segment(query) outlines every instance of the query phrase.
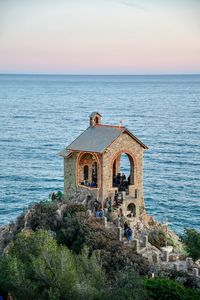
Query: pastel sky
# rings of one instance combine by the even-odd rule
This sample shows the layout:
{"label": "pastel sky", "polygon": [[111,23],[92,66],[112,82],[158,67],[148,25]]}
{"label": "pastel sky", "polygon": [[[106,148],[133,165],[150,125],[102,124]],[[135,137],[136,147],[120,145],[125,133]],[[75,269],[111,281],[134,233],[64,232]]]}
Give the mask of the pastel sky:
{"label": "pastel sky", "polygon": [[0,0],[0,73],[54,73],[77,74],[127,74],[200,73],[200,0],[75,0]]}

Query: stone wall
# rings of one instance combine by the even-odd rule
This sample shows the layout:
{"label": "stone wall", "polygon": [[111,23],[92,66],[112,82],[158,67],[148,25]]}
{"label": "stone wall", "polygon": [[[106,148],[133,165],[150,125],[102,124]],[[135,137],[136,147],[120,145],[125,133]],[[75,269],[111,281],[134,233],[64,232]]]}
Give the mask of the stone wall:
{"label": "stone wall", "polygon": [[70,157],[64,158],[64,200],[66,201],[79,202],[84,203],[90,195],[91,199],[99,198],[99,189],[91,189],[84,186],[80,186],[78,183],[81,178],[80,173],[82,174],[82,169],[85,162],[84,160],[80,165],[81,166],[77,166],[79,153],[72,153]]}
{"label": "stone wall", "polygon": [[[134,203],[137,207],[136,211],[139,213],[139,206],[144,206],[143,191],[143,154],[144,150],[142,146],[135,141],[126,133],[124,133],[110,145],[103,155],[102,161],[103,165],[103,188],[102,195],[103,201],[107,197],[109,197],[110,193],[113,189],[112,186],[113,176],[112,172],[113,168],[113,163],[117,156],[121,154],[121,153],[125,153],[129,155],[133,158],[134,162],[134,186],[130,190],[131,192],[129,196],[129,204],[130,202],[130,197],[132,197]],[[137,199],[135,199],[135,189],[137,189]]]}
{"label": "stone wall", "polygon": [[64,158],[64,199],[67,200],[76,190],[76,165],[77,153],[72,153],[70,157]]}

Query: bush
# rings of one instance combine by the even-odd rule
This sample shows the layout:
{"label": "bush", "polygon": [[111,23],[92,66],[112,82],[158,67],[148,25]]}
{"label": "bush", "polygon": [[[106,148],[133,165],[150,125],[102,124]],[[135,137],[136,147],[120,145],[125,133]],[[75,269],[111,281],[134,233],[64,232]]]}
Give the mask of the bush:
{"label": "bush", "polygon": [[114,273],[112,277],[107,276],[98,262],[95,253],[89,255],[88,249],[84,247],[79,255],[75,254],[64,245],[58,245],[54,233],[42,230],[28,231],[19,234],[7,250],[0,258],[0,270],[4,270],[0,274],[0,286],[3,291],[8,291],[18,299],[23,300],[31,299],[44,300],[58,300],[56,299],[66,300],[71,299],[76,300],[104,300],[113,299],[126,300],[132,299],[143,300],[145,296],[144,290],[139,276],[132,268],[122,270]]}
{"label": "bush", "polygon": [[189,255],[190,256],[195,260],[199,259],[200,257],[200,232],[197,231],[197,230],[189,228],[185,228],[184,233],[181,238],[182,238],[182,240],[185,244],[186,245],[186,249]]}
{"label": "bush", "polygon": [[19,235],[7,254],[3,255],[0,260],[0,269],[5,271],[0,273],[0,286],[4,289],[13,293],[17,299],[25,300],[30,299],[35,299],[39,300],[46,299],[101,299],[105,285],[104,280],[105,276],[94,256],[88,257],[88,251],[85,249],[80,255],[76,256],[65,246],[59,246],[51,233],[46,231],[38,230],[40,231],[23,233]]}
{"label": "bush", "polygon": [[112,287],[112,291],[111,295],[108,296],[108,299],[117,300],[124,300],[122,299],[129,300],[139,300],[146,299],[146,293],[142,285],[142,283],[141,279],[136,272],[132,269],[128,268],[127,270],[119,271],[115,274],[113,283]]}
{"label": "bush", "polygon": [[162,247],[166,246],[166,242],[169,245],[173,245],[173,241],[171,239],[163,229],[164,228],[158,228],[154,229],[149,233],[148,238],[149,242],[153,245],[159,249]]}
{"label": "bush", "polygon": [[153,300],[199,300],[200,298],[200,293],[194,289],[188,289],[186,288],[174,281],[169,279],[160,278],[157,278],[153,279],[146,279],[144,282],[144,286],[146,289],[149,298]]}

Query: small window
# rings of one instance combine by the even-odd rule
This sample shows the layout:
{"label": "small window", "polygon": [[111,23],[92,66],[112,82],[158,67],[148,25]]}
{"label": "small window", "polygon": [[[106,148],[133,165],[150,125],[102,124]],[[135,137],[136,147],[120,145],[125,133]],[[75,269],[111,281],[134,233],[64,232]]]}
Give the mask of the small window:
{"label": "small window", "polygon": [[95,118],[95,124],[99,124],[99,119],[97,115]]}
{"label": "small window", "polygon": [[87,165],[85,165],[83,169],[83,173],[84,177],[83,175],[84,179],[84,180],[88,180],[89,174],[89,169]]}

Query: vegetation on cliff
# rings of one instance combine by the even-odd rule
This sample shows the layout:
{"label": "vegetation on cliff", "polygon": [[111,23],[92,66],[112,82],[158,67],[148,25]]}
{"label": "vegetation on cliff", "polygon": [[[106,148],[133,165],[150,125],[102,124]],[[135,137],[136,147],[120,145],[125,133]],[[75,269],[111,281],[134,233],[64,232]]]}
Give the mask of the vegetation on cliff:
{"label": "vegetation on cliff", "polygon": [[[100,219],[92,217],[83,205],[52,202],[47,201],[35,204],[29,208],[27,212],[20,216],[15,223],[2,227],[0,231],[0,269],[5,271],[0,273],[0,292],[11,292],[18,299],[48,299],[52,300],[63,299],[121,299],[171,299],[175,300],[200,299],[200,284],[180,272],[157,272],[155,279],[147,279],[150,268],[149,263],[140,255],[136,253],[119,241],[115,229],[107,230]],[[162,247],[163,233],[153,232],[151,238]],[[196,289],[187,289],[194,286]]]}
{"label": "vegetation on cliff", "polygon": [[190,228],[186,228],[183,235],[182,236],[182,240],[186,246],[187,251],[190,256],[195,260],[200,259],[200,232],[199,232],[194,229]]}
{"label": "vegetation on cliff", "polygon": [[11,243],[8,250],[1,256],[0,263],[0,269],[5,271],[0,273],[0,284],[1,288],[12,293],[18,299],[24,300],[31,299],[43,300],[44,299],[107,299],[145,299],[145,292],[142,286],[142,281],[133,269],[125,269],[123,271],[114,272],[112,277],[109,277],[103,269],[95,254],[89,254],[88,248],[84,247],[78,255],[63,245],[58,245],[55,236],[52,232],[41,230],[34,231],[28,231],[19,234],[15,241]]}

